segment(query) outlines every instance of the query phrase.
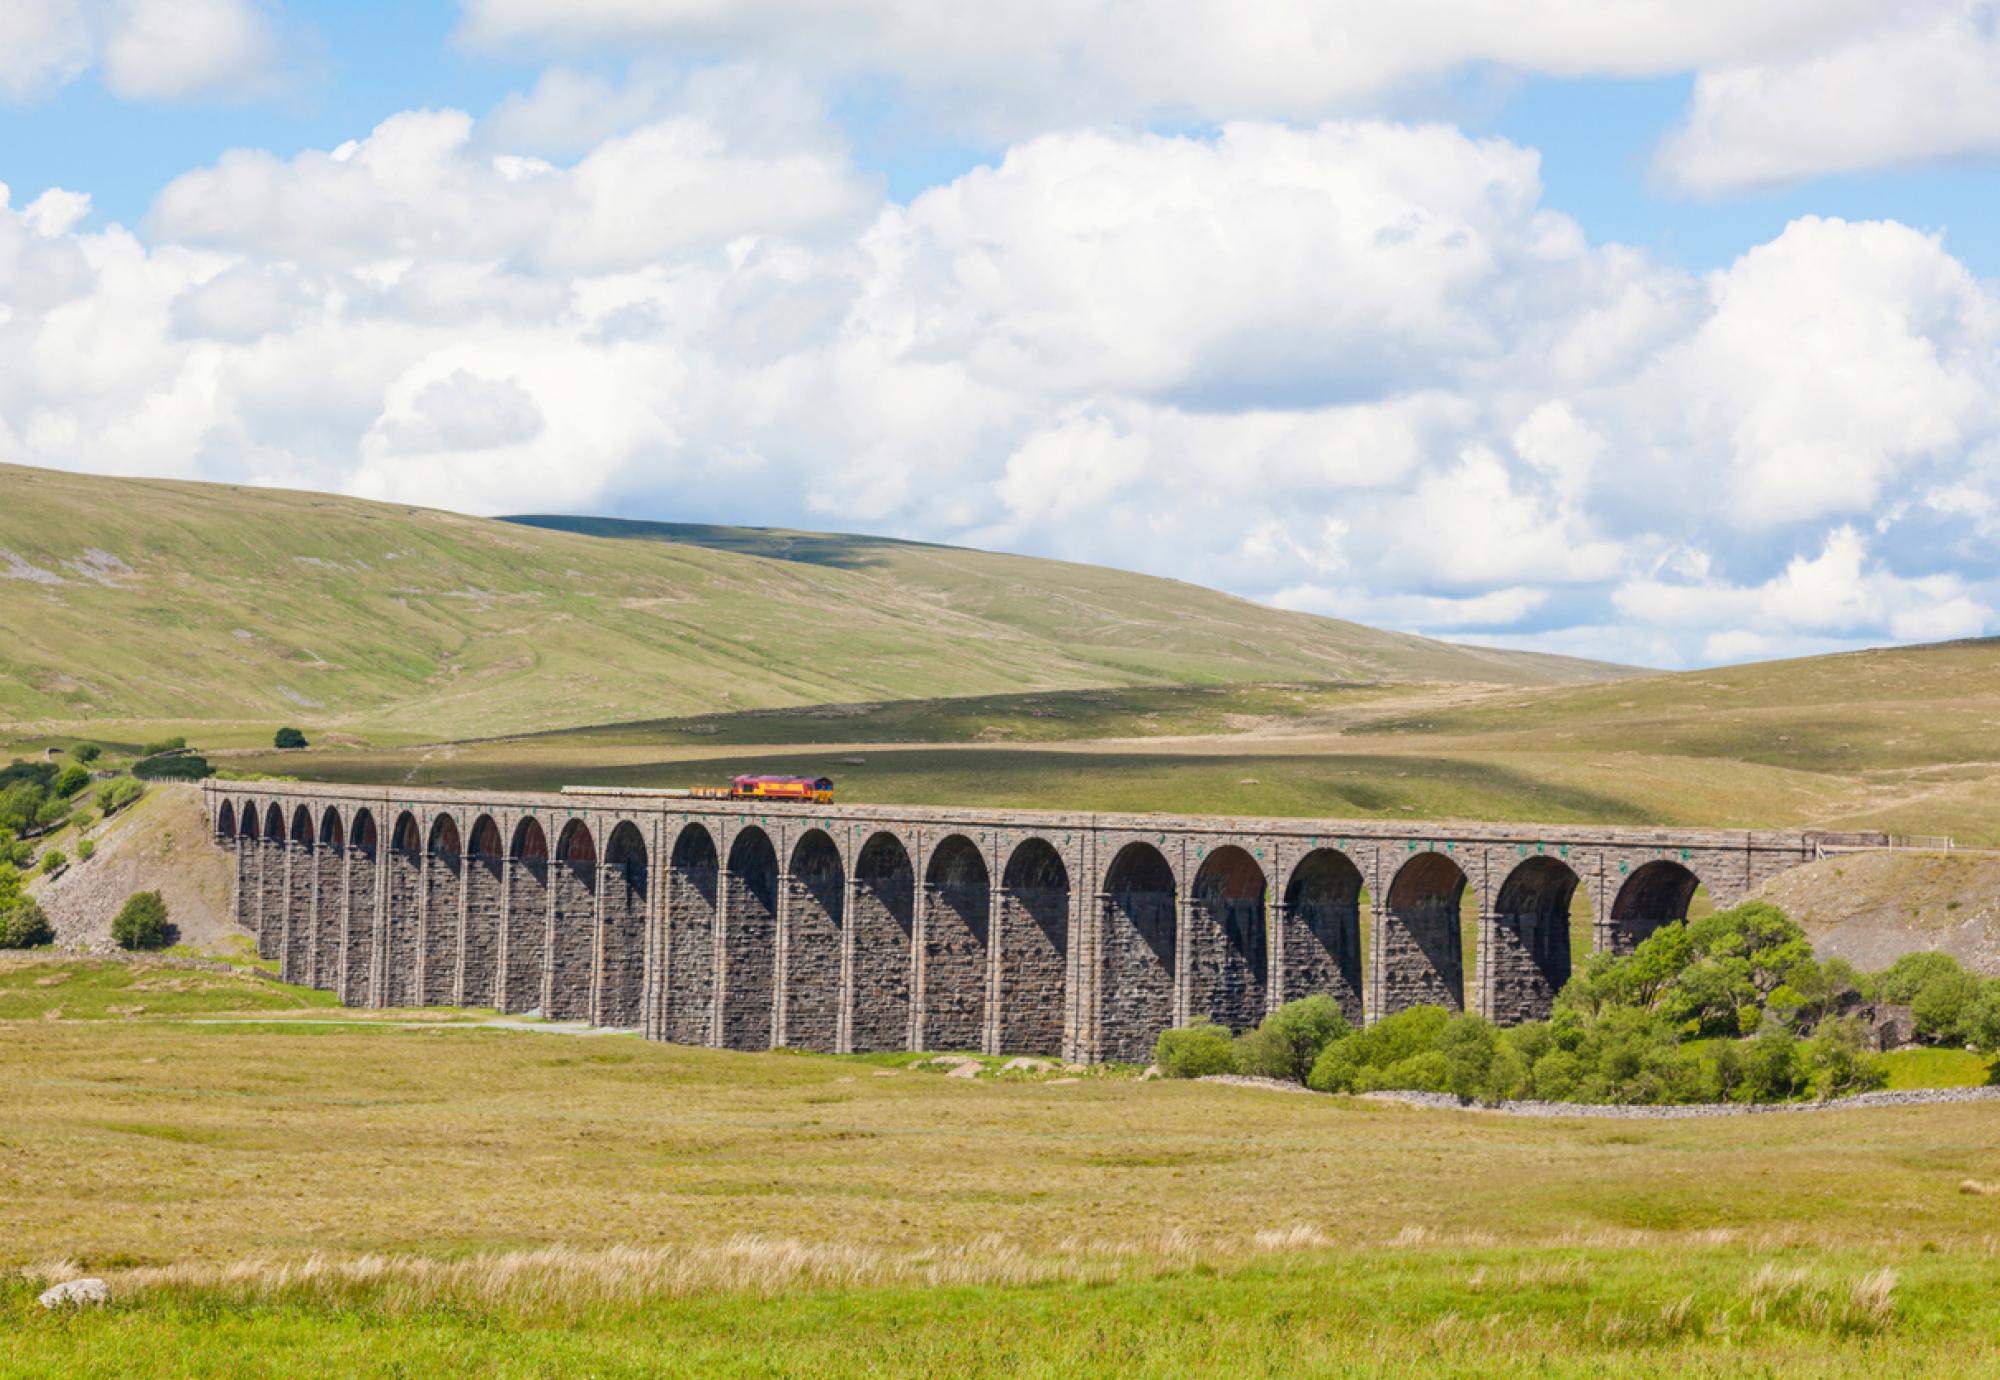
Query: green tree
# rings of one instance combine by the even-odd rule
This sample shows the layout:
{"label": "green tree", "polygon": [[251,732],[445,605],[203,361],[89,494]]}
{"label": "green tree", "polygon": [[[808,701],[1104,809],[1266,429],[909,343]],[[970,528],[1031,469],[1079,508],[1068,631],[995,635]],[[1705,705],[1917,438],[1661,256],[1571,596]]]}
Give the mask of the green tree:
{"label": "green tree", "polygon": [[25,893],[19,868],[8,862],[0,862],[0,947],[9,949],[38,947],[53,942],[54,933],[39,905]]}
{"label": "green tree", "polygon": [[1960,972],[1960,964],[1949,954],[1933,951],[1921,951],[1903,954],[1886,970],[1877,977],[1875,983],[1875,1000],[1891,1004],[1910,1005],[1923,988],[1935,979]]}
{"label": "green tree", "polygon": [[1951,969],[1938,971],[1925,982],[1910,1002],[1912,1019],[1918,1038],[1937,1043],[1963,1043],[1967,1040],[1966,1023],[1981,995],[1981,980],[1954,964]]}
{"label": "green tree", "polygon": [[279,728],[274,735],[274,747],[283,750],[303,749],[309,745],[301,729],[289,726]]}
{"label": "green tree", "polygon": [[53,789],[56,795],[66,798],[74,795],[90,782],[90,771],[85,767],[76,763],[71,763],[63,768],[56,779]]}
{"label": "green tree", "polygon": [[62,850],[50,848],[41,857],[40,870],[44,876],[52,876],[64,870],[68,864],[68,857]]}
{"label": "green tree", "polygon": [[172,933],[165,902],[158,891],[143,891],[132,894],[113,921],[112,934],[114,941],[127,950],[154,950],[166,947],[171,941]]}
{"label": "green tree", "polygon": [[93,742],[82,742],[71,746],[70,755],[76,761],[87,765],[94,762],[100,757],[102,749],[99,745]]}
{"label": "green tree", "polygon": [[1246,1074],[1305,1083],[1322,1050],[1330,1043],[1350,1033],[1350,1026],[1332,996],[1320,994],[1284,1004],[1272,1012],[1255,1028],[1237,1039],[1238,1063]]}
{"label": "green tree", "polygon": [[1238,1072],[1235,1046],[1230,1031],[1205,1019],[1198,1019],[1189,1026],[1166,1030],[1157,1038],[1153,1058],[1163,1075],[1173,1078],[1193,1078]]}
{"label": "green tree", "polygon": [[1847,1019],[1822,1021],[1804,1049],[1804,1063],[1811,1073],[1813,1090],[1821,1100],[1879,1089],[1887,1083],[1888,1065],[1868,1046],[1859,1021]]}

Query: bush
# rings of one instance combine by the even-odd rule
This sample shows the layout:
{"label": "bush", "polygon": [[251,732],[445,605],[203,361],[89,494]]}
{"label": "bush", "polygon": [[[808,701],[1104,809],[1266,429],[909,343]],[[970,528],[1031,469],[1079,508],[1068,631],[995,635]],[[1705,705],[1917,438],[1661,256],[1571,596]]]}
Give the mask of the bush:
{"label": "bush", "polygon": [[185,737],[175,737],[143,745],[140,754],[143,758],[182,751],[187,747]]}
{"label": "bush", "polygon": [[274,736],[274,747],[283,750],[293,750],[306,748],[308,744],[306,737],[297,727],[279,727]]}
{"label": "bush", "polygon": [[[1434,1051],[1436,1041],[1451,1016],[1442,1006],[1418,1005],[1335,1040],[1325,1047],[1308,1077],[1308,1086],[1318,1091],[1345,1092],[1374,1090],[1363,1085],[1365,1072],[1375,1087],[1402,1087],[1402,1083],[1379,1083],[1374,1080],[1385,1071]],[[1406,1071],[1406,1076],[1430,1078],[1429,1064],[1422,1070]],[[1418,1089],[1443,1091],[1441,1072],[1437,1089]]]}
{"label": "bush", "polygon": [[62,850],[50,848],[41,857],[40,870],[44,876],[53,876],[65,869],[68,864],[68,858]]}
{"label": "bush", "polygon": [[164,948],[173,940],[166,904],[158,891],[143,891],[132,894],[113,921],[112,934],[114,941],[127,950],[151,950]]}
{"label": "bush", "polygon": [[212,774],[212,768],[206,759],[196,754],[181,751],[147,757],[137,762],[132,768],[133,775],[144,780],[201,780]]}
{"label": "bush", "polygon": [[1189,1026],[1165,1031],[1159,1036],[1154,1049],[1154,1062],[1165,1076],[1175,1078],[1193,1078],[1238,1072],[1235,1046],[1229,1031],[1205,1019],[1199,1019]]}
{"label": "bush", "polygon": [[100,757],[102,749],[98,744],[91,742],[82,742],[72,746],[70,750],[70,756],[77,762],[87,765],[93,763]]}
{"label": "bush", "polygon": [[43,911],[32,898],[20,897],[10,905],[0,908],[0,949],[21,949],[38,947],[53,943],[55,935]]}
{"label": "bush", "polygon": [[1812,1074],[1814,1091],[1821,1100],[1878,1089],[1886,1085],[1889,1069],[1879,1055],[1867,1047],[1859,1021],[1849,1019],[1824,1021],[1805,1048],[1805,1061]]}
{"label": "bush", "polygon": [[86,837],[78,840],[77,847],[77,856],[79,861],[87,862],[93,857],[96,847],[94,840]]}
{"label": "bush", "polygon": [[1875,979],[1875,999],[1881,1002],[1900,1005],[1912,1005],[1919,992],[1935,979],[1956,974],[1962,971],[1956,959],[1948,954],[1932,951],[1905,953]]}
{"label": "bush", "polygon": [[1740,1099],[1755,1102],[1771,1102],[1788,1100],[1804,1090],[1808,1080],[1808,1071],[1800,1055],[1800,1043],[1782,1026],[1774,1024],[1765,1028],[1747,1044],[1743,1058],[1744,1078],[1739,1090]]}
{"label": "bush", "polygon": [[1940,970],[1921,986],[1910,1002],[1911,1014],[1916,1034],[1920,1039],[1935,1043],[1962,1043],[1966,1041],[1968,1019],[1981,995],[1981,981],[1954,963],[1949,971]]}
{"label": "bush", "polygon": [[72,763],[61,769],[54,783],[54,794],[66,798],[74,795],[90,782],[90,771],[80,764]]}
{"label": "bush", "polygon": [[1255,1029],[1238,1038],[1236,1047],[1239,1066],[1245,1074],[1305,1083],[1320,1054],[1328,1044],[1351,1033],[1347,1020],[1332,996],[1320,994],[1284,1004],[1269,1014]]}
{"label": "bush", "polygon": [[144,792],[143,783],[131,778],[119,778],[105,784],[99,791],[96,798],[98,807],[107,818],[137,800]]}

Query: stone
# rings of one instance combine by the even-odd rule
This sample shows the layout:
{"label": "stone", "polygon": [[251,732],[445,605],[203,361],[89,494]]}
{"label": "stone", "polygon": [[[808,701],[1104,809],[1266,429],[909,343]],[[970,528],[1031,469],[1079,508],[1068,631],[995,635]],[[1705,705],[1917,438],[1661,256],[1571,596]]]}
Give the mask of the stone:
{"label": "stone", "polygon": [[108,1304],[111,1292],[104,1280],[96,1278],[82,1278],[58,1284],[44,1291],[38,1298],[39,1305],[45,1309],[94,1307]]}
{"label": "stone", "polygon": [[1165,1077],[1161,1069],[1156,1063],[1147,1067],[1140,1076],[1140,1081],[1154,1081]]}
{"label": "stone", "polygon": [[1874,1008],[1870,1018],[1870,1028],[1876,1050],[1890,1051],[1915,1043],[1914,1023],[1910,1008],[1905,1005],[1882,1004]]}
{"label": "stone", "polygon": [[1010,1059],[1001,1066],[1000,1072],[1038,1073],[1056,1070],[1060,1065],[1055,1060],[1024,1056],[1018,1056]]}
{"label": "stone", "polygon": [[945,1075],[950,1078],[961,1079],[975,1079],[982,1070],[982,1066],[976,1061],[955,1065]]}

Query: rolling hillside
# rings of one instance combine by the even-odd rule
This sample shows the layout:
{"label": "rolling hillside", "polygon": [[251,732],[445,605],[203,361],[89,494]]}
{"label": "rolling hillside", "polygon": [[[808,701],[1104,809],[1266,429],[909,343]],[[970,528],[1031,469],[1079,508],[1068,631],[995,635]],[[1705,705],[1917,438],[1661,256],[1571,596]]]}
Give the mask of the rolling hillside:
{"label": "rolling hillside", "polygon": [[325,495],[157,480],[121,480],[0,465],[0,579],[7,635],[0,642],[0,718],[13,732],[106,731],[119,724],[208,725],[207,743],[293,721],[383,742],[454,738],[729,709],[1091,687],[1294,680],[1552,684],[1614,676],[1618,667],[1461,647],[1273,609],[1172,581],[1061,563],[868,539],[708,528],[646,530],[686,539],[633,541]]}

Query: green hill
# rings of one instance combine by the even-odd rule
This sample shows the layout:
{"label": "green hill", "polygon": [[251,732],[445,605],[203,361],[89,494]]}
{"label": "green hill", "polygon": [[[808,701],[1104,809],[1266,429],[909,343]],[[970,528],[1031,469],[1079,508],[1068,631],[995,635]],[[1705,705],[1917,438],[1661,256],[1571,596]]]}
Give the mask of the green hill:
{"label": "green hill", "polygon": [[[0,565],[8,635],[0,647],[0,716],[14,732],[111,731],[119,724],[210,725],[207,742],[288,720],[380,741],[454,738],[720,710],[1093,687],[1296,680],[1556,684],[1617,676],[1620,667],[1463,647],[1270,608],[1178,582],[1077,565],[868,538],[543,519],[535,526],[319,494],[159,480],[124,480],[0,465]],[[642,534],[656,540],[606,540],[595,531]]]}

